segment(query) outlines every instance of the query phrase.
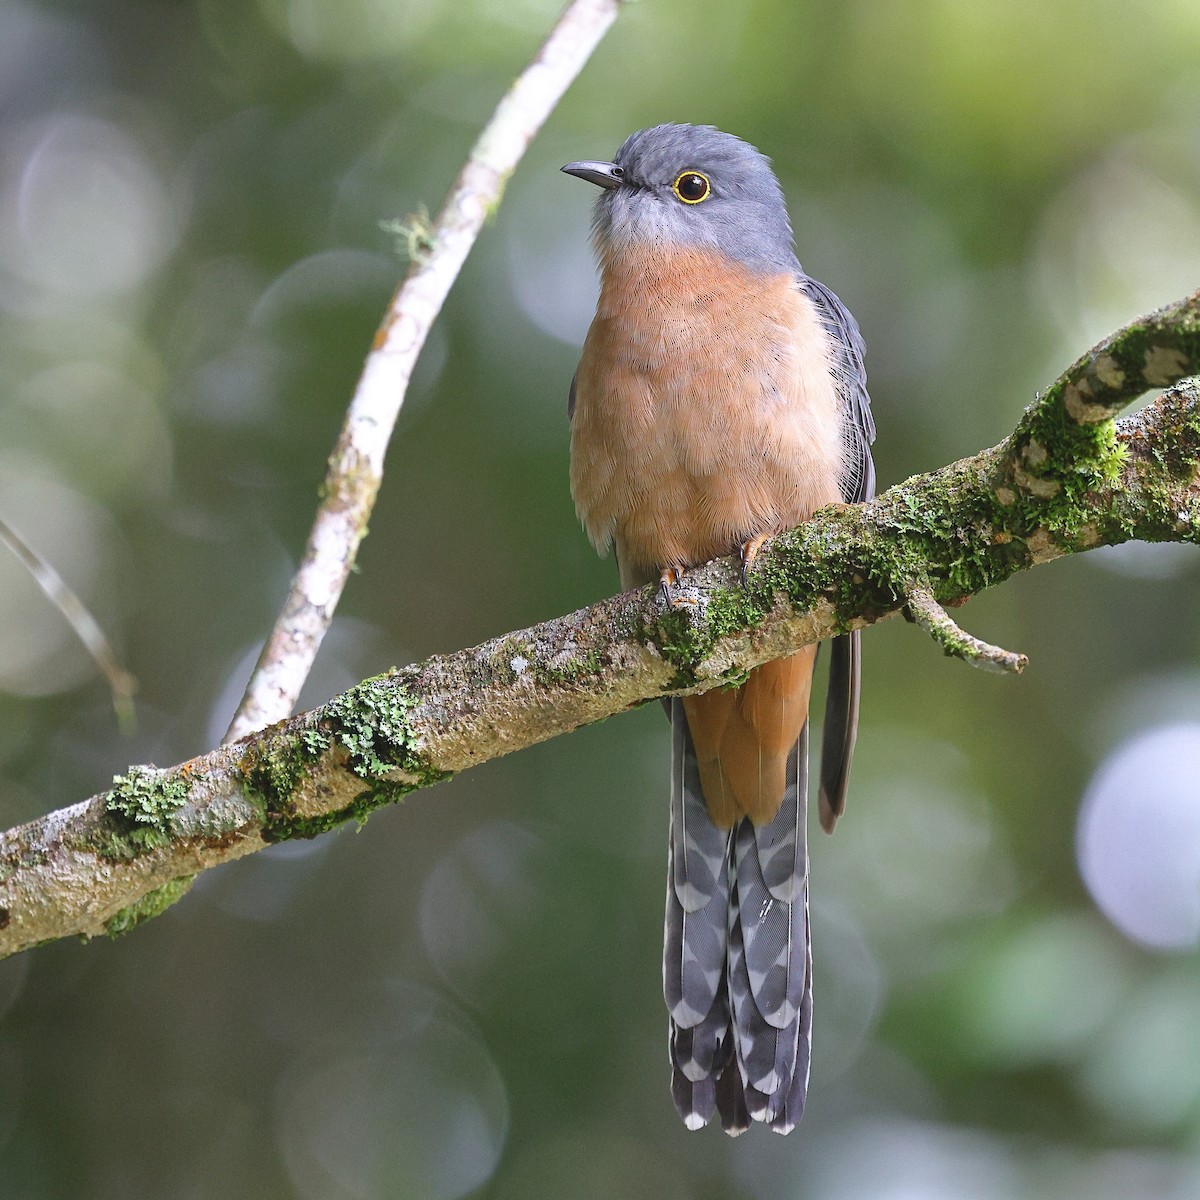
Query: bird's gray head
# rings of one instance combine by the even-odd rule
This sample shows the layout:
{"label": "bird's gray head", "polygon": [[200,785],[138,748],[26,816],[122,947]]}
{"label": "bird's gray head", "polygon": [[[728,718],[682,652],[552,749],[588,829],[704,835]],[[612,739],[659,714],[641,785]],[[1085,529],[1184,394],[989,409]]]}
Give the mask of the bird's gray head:
{"label": "bird's gray head", "polygon": [[713,248],[760,272],[773,273],[798,269],[792,245],[792,234],[783,195],[768,158],[743,140],[709,126],[664,124],[631,134],[610,162],[587,161],[568,164],[561,170],[594,183],[603,189],[596,203],[593,222],[595,242],[600,252],[653,245]]}

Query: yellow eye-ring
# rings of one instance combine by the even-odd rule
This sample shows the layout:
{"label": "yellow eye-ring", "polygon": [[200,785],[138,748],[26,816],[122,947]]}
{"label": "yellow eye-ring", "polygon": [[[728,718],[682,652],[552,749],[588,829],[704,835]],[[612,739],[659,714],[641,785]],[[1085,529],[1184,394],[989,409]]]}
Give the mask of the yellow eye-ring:
{"label": "yellow eye-ring", "polygon": [[683,202],[689,204],[697,204],[707,199],[711,194],[711,187],[709,179],[703,173],[693,170],[688,170],[683,172],[677,177],[672,186],[673,193]]}

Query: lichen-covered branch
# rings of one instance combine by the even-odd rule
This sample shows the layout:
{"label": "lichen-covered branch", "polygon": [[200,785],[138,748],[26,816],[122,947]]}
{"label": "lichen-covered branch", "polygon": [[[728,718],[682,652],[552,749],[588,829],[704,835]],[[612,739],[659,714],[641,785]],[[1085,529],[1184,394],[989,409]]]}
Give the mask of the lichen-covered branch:
{"label": "lichen-covered branch", "polygon": [[921,581],[919,607],[952,605],[1023,570],[1064,555],[1131,540],[1200,543],[1200,386],[1187,379],[1124,422],[1081,420],[1096,410],[1066,399],[1088,383],[1088,405],[1118,406],[1148,385],[1200,372],[1200,293],[1127,327],[1075,366],[1026,412],[1014,436],[990,450],[896,485],[865,505],[832,507],[763,547],[746,587],[732,558],[687,573],[695,605],[668,607],[656,586],[608,599],[579,612],[366,681],[327,704],[168,771],[135,767],[103,794],[0,835],[0,956],[67,934],[118,933],[155,914],[183,894],[195,873],[281,839],[312,836],[459,771],[671,692],[701,690],[740,678],[750,668],[808,644],[894,616],[912,604],[913,580]]}
{"label": "lichen-covered branch", "polygon": [[420,349],[488,215],[496,210],[508,179],[527,147],[618,14],[622,0],[572,0],[546,42],[509,91],[480,136],[432,224],[422,215],[401,225],[408,242],[411,265],[376,334],[327,468],[321,502],[301,561],[279,618],[266,642],[225,740],[232,741],[290,713],[313,663],[354,562],[382,480],[384,458]]}

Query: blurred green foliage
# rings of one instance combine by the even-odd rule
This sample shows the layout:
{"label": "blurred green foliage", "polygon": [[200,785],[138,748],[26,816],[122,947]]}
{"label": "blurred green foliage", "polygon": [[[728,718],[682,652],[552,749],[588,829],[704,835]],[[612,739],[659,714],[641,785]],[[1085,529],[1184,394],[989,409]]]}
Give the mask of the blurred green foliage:
{"label": "blurred green foliage", "polygon": [[[1137,547],[1044,566],[971,603],[959,620],[1033,660],[1022,679],[987,677],[941,657],[921,633],[898,622],[868,632],[862,738],[847,820],[812,850],[817,1003],[811,1109],[790,1139],[686,1134],[670,1106],[659,970],[666,815],[666,724],[649,708],[466,774],[348,831],[265,853],[205,876],[171,912],[115,943],[50,945],[0,966],[0,1194],[9,1197],[434,1197],[1179,1198],[1200,1194],[1200,967],[1190,918],[1166,955],[1127,940],[1092,903],[1075,861],[1079,802],[1106,757],[1143,729],[1200,719],[1200,660],[1193,551]],[[6,826],[102,790],[132,762],[177,763],[219,739],[304,541],[327,456],[371,336],[402,267],[384,224],[438,203],[484,120],[557,15],[553,0],[6,1],[0,27],[0,510],[91,604],[140,681],[137,735],[120,736],[103,681],[15,561],[0,566],[0,816]],[[565,160],[609,155],[630,130],[669,119],[716,123],[771,153],[788,195],[801,260],[856,312],[867,340],[881,486],[994,443],[1076,354],[1119,323],[1200,285],[1200,8],[1191,0],[987,4],[980,0],[647,0],[630,6],[526,157],[438,321],[404,409],[372,529],[304,700],[314,703],[383,668],[568,611],[616,588],[576,524],[567,490],[565,396],[595,292],[587,245],[589,190],[556,172]],[[1196,824],[1154,826],[1152,803],[1127,849],[1196,847]],[[1199,867],[1171,902],[1200,909]]]}

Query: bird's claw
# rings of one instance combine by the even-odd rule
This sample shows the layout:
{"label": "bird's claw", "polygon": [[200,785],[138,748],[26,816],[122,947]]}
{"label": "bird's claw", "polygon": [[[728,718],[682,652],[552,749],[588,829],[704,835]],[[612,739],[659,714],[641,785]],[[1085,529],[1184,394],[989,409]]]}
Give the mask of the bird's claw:
{"label": "bird's claw", "polygon": [[739,555],[741,562],[741,582],[743,587],[748,587],[749,577],[752,566],[762,546],[771,534],[764,534],[747,540],[739,546]]}
{"label": "bird's claw", "polygon": [[673,589],[677,589],[683,585],[683,569],[672,566],[662,568],[660,579],[660,589],[665,604],[671,608],[694,606],[697,602],[694,598],[682,595],[673,595]]}

